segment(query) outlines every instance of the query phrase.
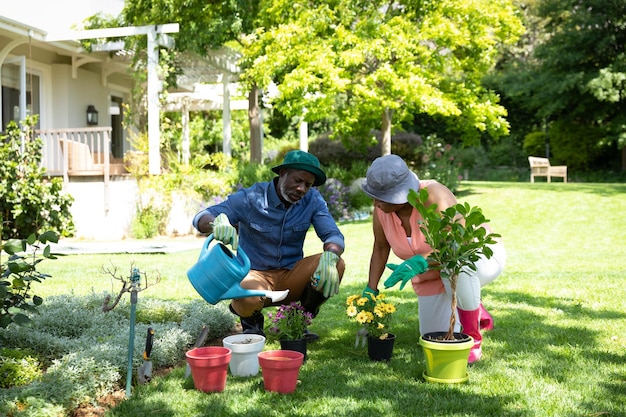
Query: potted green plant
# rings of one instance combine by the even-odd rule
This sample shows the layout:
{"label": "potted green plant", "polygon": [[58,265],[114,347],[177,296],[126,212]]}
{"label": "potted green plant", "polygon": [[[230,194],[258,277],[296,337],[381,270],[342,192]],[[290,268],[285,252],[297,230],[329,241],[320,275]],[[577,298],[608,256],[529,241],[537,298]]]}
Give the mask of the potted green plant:
{"label": "potted green plant", "polygon": [[389,332],[389,327],[393,314],[396,310],[395,305],[385,300],[385,294],[381,294],[377,295],[372,295],[368,298],[361,295],[350,295],[346,301],[347,306],[346,313],[350,319],[354,320],[358,324],[367,332],[368,352],[370,359],[378,361],[385,361],[390,359],[392,355],[395,338],[394,334]]}
{"label": "potted green plant", "polygon": [[276,335],[280,341],[281,349],[298,351],[304,354],[304,358],[306,361],[306,347],[305,332],[308,326],[310,326],[313,318],[311,313],[306,311],[300,302],[290,302],[292,303],[280,305],[273,315],[270,311],[268,314],[271,324],[269,329],[270,333]]}
{"label": "potted green plant", "polygon": [[[428,245],[432,248],[432,252],[428,257],[432,268],[440,271],[441,278],[449,280],[451,291],[451,312],[450,324],[447,332],[425,334],[419,340],[425,352],[426,364],[425,379],[435,382],[465,382],[468,378],[466,370],[469,353],[474,341],[470,336],[460,333],[455,333],[457,303],[456,290],[458,277],[463,269],[467,268],[476,271],[475,263],[479,260],[481,255],[489,258],[494,254],[488,245],[497,243],[494,239],[501,236],[487,231],[483,226],[488,222],[479,207],[471,206],[467,203],[458,203],[440,212],[436,204],[426,205],[428,198],[428,191],[424,188],[418,192],[410,190],[407,201],[421,214],[420,228]],[[435,354],[431,349],[445,351],[443,358]],[[452,352],[459,352],[460,358],[456,357]],[[449,363],[457,364],[456,368]]]}

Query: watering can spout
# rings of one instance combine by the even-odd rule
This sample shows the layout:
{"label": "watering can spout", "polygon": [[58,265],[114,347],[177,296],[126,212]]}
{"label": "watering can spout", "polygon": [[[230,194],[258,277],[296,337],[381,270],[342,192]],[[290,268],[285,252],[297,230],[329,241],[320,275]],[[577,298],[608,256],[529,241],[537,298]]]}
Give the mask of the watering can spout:
{"label": "watering can spout", "polygon": [[287,297],[289,290],[280,291],[258,290],[249,290],[242,288],[238,283],[229,288],[226,293],[222,294],[220,300],[250,297],[255,296],[266,297],[270,298],[274,302],[281,301]]}

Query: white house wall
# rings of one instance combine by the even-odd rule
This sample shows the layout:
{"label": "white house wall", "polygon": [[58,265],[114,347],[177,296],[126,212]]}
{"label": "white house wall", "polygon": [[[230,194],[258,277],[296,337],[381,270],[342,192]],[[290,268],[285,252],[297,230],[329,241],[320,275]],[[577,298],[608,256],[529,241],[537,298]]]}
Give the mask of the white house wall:
{"label": "white house wall", "polygon": [[130,177],[121,177],[109,182],[109,211],[104,209],[105,184],[101,180],[95,181],[86,180],[77,182],[73,181],[65,185],[65,191],[76,199],[70,209],[76,229],[76,238],[82,239],[113,240],[121,239],[129,236],[130,225],[136,211],[138,191],[136,181]]}

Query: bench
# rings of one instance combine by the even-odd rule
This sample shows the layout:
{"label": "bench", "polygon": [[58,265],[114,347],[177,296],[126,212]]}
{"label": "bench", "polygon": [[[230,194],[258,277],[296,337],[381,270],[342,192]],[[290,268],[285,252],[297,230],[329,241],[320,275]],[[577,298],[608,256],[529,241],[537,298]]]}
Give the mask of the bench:
{"label": "bench", "polygon": [[108,161],[109,171],[109,175],[122,175],[127,173],[122,159],[114,158],[109,153],[109,161],[106,160],[106,156],[102,153],[96,152],[92,152],[87,144],[67,139],[58,139],[62,146],[62,153],[67,156],[67,171],[69,176],[100,176],[105,174],[105,166]]}
{"label": "bench", "polygon": [[563,178],[563,182],[567,182],[567,166],[563,165],[559,166],[552,166],[550,163],[548,158],[545,158],[529,156],[528,159],[530,166],[530,182],[534,183],[535,177],[547,177],[547,182],[551,182],[551,177]]}

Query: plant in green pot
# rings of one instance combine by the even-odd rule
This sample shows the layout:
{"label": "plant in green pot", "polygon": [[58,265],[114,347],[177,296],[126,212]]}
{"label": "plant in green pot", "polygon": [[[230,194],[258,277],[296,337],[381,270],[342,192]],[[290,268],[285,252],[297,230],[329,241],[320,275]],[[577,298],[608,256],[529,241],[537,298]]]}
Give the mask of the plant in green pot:
{"label": "plant in green pot", "polygon": [[420,227],[426,242],[433,249],[428,258],[431,268],[439,270],[442,279],[448,280],[451,294],[451,316],[448,331],[424,334],[420,339],[420,344],[424,350],[426,362],[425,380],[433,382],[458,383],[468,381],[467,363],[470,350],[473,345],[473,339],[468,335],[454,332],[456,321],[457,300],[456,291],[459,274],[465,269],[477,270],[475,265],[482,255],[488,259],[494,254],[489,245],[494,244],[498,234],[489,233],[484,226],[488,221],[479,207],[471,206],[467,203],[458,203],[440,212],[435,204],[427,205],[428,190],[424,188],[418,192],[410,190],[407,201],[421,214]]}

